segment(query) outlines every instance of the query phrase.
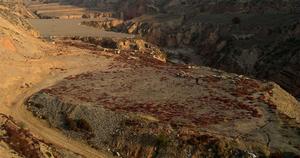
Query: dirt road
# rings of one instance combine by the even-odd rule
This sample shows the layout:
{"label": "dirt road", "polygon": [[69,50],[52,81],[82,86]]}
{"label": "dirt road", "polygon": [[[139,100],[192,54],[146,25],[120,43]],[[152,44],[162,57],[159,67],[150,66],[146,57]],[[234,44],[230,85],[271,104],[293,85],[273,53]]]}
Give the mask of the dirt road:
{"label": "dirt road", "polygon": [[[52,143],[58,146],[69,150],[89,158],[97,158],[112,157],[105,153],[101,153],[93,149],[81,142],[76,141],[66,137],[59,130],[51,128],[45,123],[33,117],[32,114],[27,111],[23,105],[24,100],[31,95],[41,89],[51,85],[63,78],[70,75],[92,70],[105,68],[109,60],[103,57],[93,56],[77,50],[69,50],[70,52],[77,51],[76,53],[71,53],[67,55],[55,56],[57,55],[44,55],[37,59],[27,59],[23,61],[18,61],[8,60],[10,61],[0,63],[1,81],[2,85],[0,87],[1,94],[0,101],[1,108],[0,112],[13,116],[16,120],[24,123],[26,128],[28,128],[33,134],[42,139]],[[53,47],[54,51],[57,48]]]}
{"label": "dirt road", "polygon": [[[1,13],[3,9],[3,14],[0,15],[0,113],[13,116],[15,120],[24,124],[25,128],[28,128],[35,136],[55,145],[66,149],[88,158],[102,158],[111,157],[110,155],[104,152],[100,152],[93,149],[83,143],[69,138],[62,134],[58,129],[50,128],[48,124],[39,120],[26,110],[23,104],[24,100],[31,95],[41,89],[51,85],[63,78],[70,75],[92,70],[97,69],[105,69],[106,67],[112,60],[102,57],[93,55],[84,50],[57,44],[47,43],[32,36],[30,32],[25,30],[21,25],[15,25],[21,21],[15,21],[17,16],[7,7],[0,5]],[[1,158],[7,154],[0,150],[0,156]]]}

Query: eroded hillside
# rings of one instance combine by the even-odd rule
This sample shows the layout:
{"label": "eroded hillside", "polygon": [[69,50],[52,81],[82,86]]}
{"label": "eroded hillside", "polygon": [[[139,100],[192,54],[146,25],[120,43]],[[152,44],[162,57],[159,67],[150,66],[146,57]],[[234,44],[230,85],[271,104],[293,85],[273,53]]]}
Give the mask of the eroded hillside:
{"label": "eroded hillside", "polygon": [[[206,67],[170,63],[166,51],[158,47],[159,43],[152,42],[143,36],[148,42],[140,38],[116,38],[107,33],[105,38],[86,35],[82,36],[53,37],[49,38],[37,38],[40,33],[33,29],[24,17],[38,18],[21,3],[0,3],[1,12],[0,17],[0,111],[1,115],[0,124],[0,157],[58,157],[85,157],[89,158],[106,157],[212,157],[296,157],[300,155],[300,104],[295,98],[275,83],[253,79],[248,77]],[[103,20],[96,24],[101,27],[105,26],[107,31],[120,31],[118,27],[127,28],[128,24],[136,25],[132,32],[122,31],[127,33],[138,34],[141,27],[139,20],[146,18],[142,16],[129,21],[119,21],[116,25],[112,24],[110,19],[103,25]],[[214,44],[219,42],[218,34],[211,34],[209,30],[207,44]],[[262,67],[273,67],[265,64],[273,63],[273,57],[266,55],[261,60]],[[289,40],[279,48],[287,50],[298,46]],[[290,57],[294,62],[287,62],[293,65],[298,63],[295,58]],[[160,44],[164,44],[163,41],[170,42],[162,36]],[[297,54],[297,49],[292,50],[290,56]],[[165,4],[159,3],[159,8],[164,8]],[[150,21],[158,17],[148,16]],[[175,6],[180,4],[176,1],[172,1]],[[166,18],[158,16],[159,20]],[[188,51],[187,46],[182,48]]]}
{"label": "eroded hillside", "polygon": [[[250,75],[262,79],[272,80],[294,95],[299,99],[299,81],[300,73],[298,69],[300,60],[299,55],[300,5],[298,1],[291,0],[283,1],[267,0],[257,1],[253,0],[247,1],[213,1],[209,0],[191,1],[166,0],[162,1],[144,0],[127,0],[125,1],[94,1],[93,8],[101,8],[106,5],[110,5],[114,6],[109,10],[117,17],[122,20],[108,20],[107,22],[91,21],[82,22],[82,24],[102,29],[119,32],[123,32],[137,35],[152,43],[165,48],[170,62],[204,65],[236,73]],[[88,1],[78,2],[75,5],[88,6]]]}

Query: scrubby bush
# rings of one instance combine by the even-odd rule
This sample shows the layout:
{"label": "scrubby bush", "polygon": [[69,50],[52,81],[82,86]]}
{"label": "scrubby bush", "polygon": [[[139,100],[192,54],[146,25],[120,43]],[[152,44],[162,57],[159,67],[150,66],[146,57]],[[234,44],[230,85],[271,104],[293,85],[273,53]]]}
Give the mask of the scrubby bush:
{"label": "scrubby bush", "polygon": [[68,117],[65,118],[66,124],[66,126],[71,130],[78,131],[82,131],[91,132],[92,130],[91,126],[90,125],[86,120],[82,119],[72,119]]}
{"label": "scrubby bush", "polygon": [[105,48],[116,49],[117,47],[117,43],[111,38],[103,38],[100,42],[101,46]]}

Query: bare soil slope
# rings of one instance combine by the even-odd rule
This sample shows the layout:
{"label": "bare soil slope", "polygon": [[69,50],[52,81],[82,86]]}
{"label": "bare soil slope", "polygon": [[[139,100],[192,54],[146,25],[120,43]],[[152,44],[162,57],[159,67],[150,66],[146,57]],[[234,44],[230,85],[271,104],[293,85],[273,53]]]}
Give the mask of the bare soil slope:
{"label": "bare soil slope", "polygon": [[[82,144],[66,137],[56,130],[51,129],[47,124],[41,122],[34,118],[24,109],[23,104],[24,99],[45,86],[55,82],[65,75],[67,76],[75,73],[79,73],[95,67],[100,67],[106,63],[100,59],[106,59],[93,56],[85,53],[81,50],[77,49],[67,48],[64,46],[56,46],[45,43],[40,40],[33,37],[27,26],[24,19],[12,8],[5,5],[1,5],[0,24],[0,82],[0,112],[13,117],[17,122],[21,122],[23,128],[27,129],[34,133],[34,137],[51,143],[63,150],[72,151],[60,157],[72,157],[76,152],[75,157],[110,157]],[[30,157],[22,150],[17,150],[13,145],[18,142],[13,142],[3,149],[1,147],[1,157],[9,156],[10,157]],[[5,135],[1,135],[1,144],[3,140],[7,139]],[[17,140],[22,146],[22,138],[17,138]],[[7,138],[15,139],[12,134]],[[1,124],[1,130],[7,126]],[[16,131],[19,131],[19,127],[16,127]]]}

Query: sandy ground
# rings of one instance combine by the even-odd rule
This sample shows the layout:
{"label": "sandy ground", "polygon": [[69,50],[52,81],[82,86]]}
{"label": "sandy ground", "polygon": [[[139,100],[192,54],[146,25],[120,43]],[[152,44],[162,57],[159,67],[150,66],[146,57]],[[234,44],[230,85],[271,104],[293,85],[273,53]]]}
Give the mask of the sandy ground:
{"label": "sandy ground", "polygon": [[[123,33],[110,32],[86,26],[79,24],[83,21],[88,21],[85,19],[31,19],[28,21],[32,24],[34,28],[40,32],[42,37],[57,36],[63,37],[70,36],[78,36],[99,37],[104,37],[123,38],[132,38],[135,36]],[[104,21],[107,18],[103,18]],[[101,21],[100,19],[97,20]]]}
{"label": "sandy ground", "polygon": [[[57,130],[49,128],[47,124],[39,121],[24,109],[23,102],[28,97],[39,90],[55,83],[62,78],[72,74],[76,74],[90,70],[101,69],[111,61],[108,59],[87,54],[82,50],[73,48],[46,44],[28,34],[28,33],[13,25],[4,19],[0,17],[0,90],[0,113],[2,113],[13,116],[16,120],[24,123],[26,127],[38,137],[56,145],[62,147],[89,158],[111,157],[110,156],[99,152],[79,142],[69,139]],[[0,150],[1,157],[6,154],[4,151]]]}
{"label": "sandy ground", "polygon": [[59,17],[64,16],[72,16],[76,15],[81,16],[89,12],[87,9],[78,7],[77,6],[67,5],[62,5],[58,3],[54,3],[42,4],[39,2],[37,2],[27,1],[27,5],[29,10],[36,12],[41,15],[48,16],[55,16]]}
{"label": "sandy ground", "polygon": [[[59,4],[60,3],[52,3],[42,4],[38,2],[34,2],[29,0],[27,0],[27,5],[28,11],[31,11],[33,15],[35,11],[39,15],[49,17],[53,17],[53,19],[40,19],[36,16],[28,20],[31,25],[39,32],[42,37],[49,37],[53,36],[66,37],[66,36],[71,37],[75,36],[94,37],[101,37],[124,38],[132,38],[135,36],[124,33],[110,32],[90,27],[84,25],[80,25],[81,22],[90,20],[97,21],[103,21],[111,18],[108,17],[87,19],[80,18],[84,15],[89,15],[94,13],[97,14],[102,12],[96,12],[88,10],[76,6]],[[55,18],[59,17],[59,19]]]}

